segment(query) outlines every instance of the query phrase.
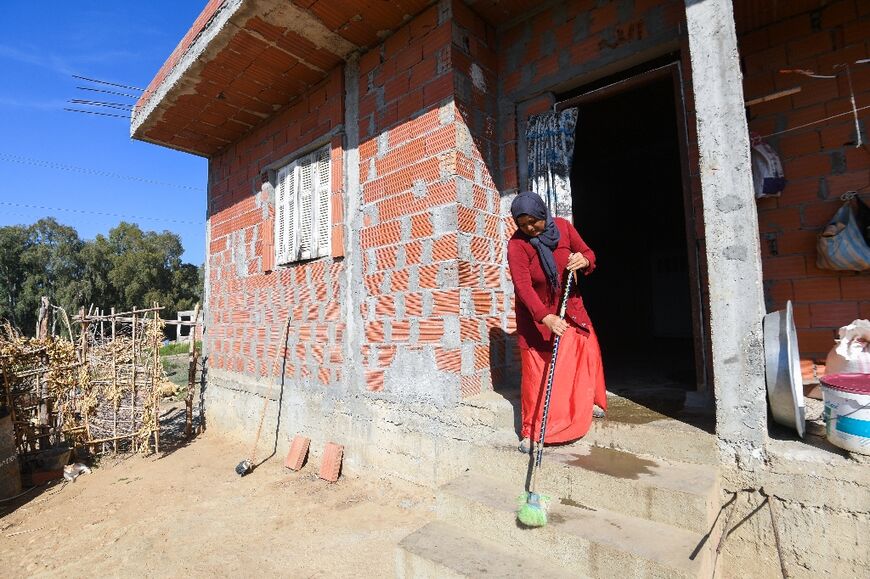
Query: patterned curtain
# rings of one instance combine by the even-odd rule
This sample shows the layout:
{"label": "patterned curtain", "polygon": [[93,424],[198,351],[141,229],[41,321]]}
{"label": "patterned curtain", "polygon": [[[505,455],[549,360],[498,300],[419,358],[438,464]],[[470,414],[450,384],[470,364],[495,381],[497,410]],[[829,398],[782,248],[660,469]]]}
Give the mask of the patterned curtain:
{"label": "patterned curtain", "polygon": [[578,116],[578,108],[571,108],[558,112],[550,112],[529,117],[527,125],[526,139],[528,152],[528,181],[530,190],[537,193],[544,199],[553,215],[572,220],[572,203],[570,177],[575,138],[575,128]]}

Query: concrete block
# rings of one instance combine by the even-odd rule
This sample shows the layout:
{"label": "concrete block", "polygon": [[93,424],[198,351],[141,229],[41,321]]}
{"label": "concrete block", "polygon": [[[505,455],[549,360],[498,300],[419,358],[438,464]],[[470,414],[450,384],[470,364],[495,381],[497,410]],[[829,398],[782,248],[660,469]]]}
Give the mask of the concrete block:
{"label": "concrete block", "polygon": [[284,463],[285,468],[295,471],[299,471],[303,466],[307,457],[311,439],[298,435],[292,441],[291,446]]}
{"label": "concrete block", "polygon": [[332,442],[325,444],[319,474],[320,478],[329,482],[336,482],[340,476],[342,460],[344,451],[344,447]]}

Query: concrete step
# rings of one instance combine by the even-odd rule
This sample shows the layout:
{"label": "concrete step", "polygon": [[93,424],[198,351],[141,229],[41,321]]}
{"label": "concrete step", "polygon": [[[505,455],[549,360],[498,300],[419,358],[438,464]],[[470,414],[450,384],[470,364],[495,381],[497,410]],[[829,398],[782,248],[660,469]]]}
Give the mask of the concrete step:
{"label": "concrete step", "polygon": [[598,508],[568,505],[554,499],[549,510],[549,523],[544,528],[524,529],[516,523],[517,498],[523,487],[475,473],[468,473],[443,486],[439,499],[439,518],[473,536],[482,536],[518,553],[523,553],[538,560],[548,560],[561,567],[596,578],[652,577],[657,578],[688,578],[709,577],[712,570],[713,540],[705,540],[704,535]]}
{"label": "concrete step", "polygon": [[[658,389],[642,393],[608,394],[608,410],[606,419],[594,419],[589,432],[583,441],[594,445],[683,462],[714,465],[719,463],[717,440],[711,432],[713,418],[697,394]],[[467,425],[494,431],[508,430],[518,432],[520,419],[519,390],[501,392],[488,391],[463,401],[459,411]]]}
{"label": "concrete step", "polygon": [[396,579],[449,579],[471,577],[506,578],[528,578],[559,579],[584,576],[569,570],[577,568],[573,564],[569,569],[560,569],[552,564],[549,559],[531,557],[525,554],[525,549],[510,549],[479,539],[480,533],[476,531],[464,532],[454,526],[438,521],[428,524],[402,540],[396,551]]}
{"label": "concrete step", "polygon": [[643,405],[636,401],[644,399],[638,395],[631,395],[634,399],[610,393],[608,397],[608,410],[606,419],[594,420],[590,429],[583,441],[594,445],[654,456],[676,461],[712,465],[720,464],[716,437],[711,433],[713,428],[712,417],[701,403],[695,401],[696,396],[690,394],[677,412],[671,412],[676,418],[661,413],[651,408],[654,404]]}
{"label": "concrete step", "polygon": [[[715,519],[720,499],[719,473],[717,467],[671,461],[578,442],[570,445],[547,447],[544,452],[543,464],[538,475],[538,490],[559,499],[590,507],[605,509],[701,533],[706,533]],[[526,486],[531,458],[517,451],[515,437],[507,431],[499,443],[473,447],[472,469],[509,482],[518,493]]]}

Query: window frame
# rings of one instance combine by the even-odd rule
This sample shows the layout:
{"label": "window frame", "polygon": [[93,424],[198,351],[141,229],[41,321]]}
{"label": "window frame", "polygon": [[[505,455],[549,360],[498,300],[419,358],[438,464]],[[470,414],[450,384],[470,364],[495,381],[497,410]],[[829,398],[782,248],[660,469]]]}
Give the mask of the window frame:
{"label": "window frame", "polygon": [[[332,255],[332,145],[328,143],[297,157],[276,169],[274,173],[274,253],[276,266],[284,266]],[[307,240],[304,235],[301,209],[305,206],[303,202],[305,193],[310,194]],[[306,176],[311,187],[309,191],[304,191]]]}

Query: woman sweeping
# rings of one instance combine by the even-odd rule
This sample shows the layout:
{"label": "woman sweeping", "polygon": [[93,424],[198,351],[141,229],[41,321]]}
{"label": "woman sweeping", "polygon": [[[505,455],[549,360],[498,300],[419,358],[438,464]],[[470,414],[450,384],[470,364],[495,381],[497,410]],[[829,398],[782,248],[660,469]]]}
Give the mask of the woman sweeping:
{"label": "woman sweeping", "polygon": [[530,452],[530,434],[539,432],[543,409],[543,396],[552,350],[553,334],[561,336],[560,348],[556,366],[545,443],[562,443],[582,438],[588,431],[593,415],[593,404],[606,410],[606,395],[602,361],[598,342],[578,289],[575,283],[568,300],[565,320],[557,315],[566,272],[592,273],[596,257],[570,222],[561,218],[553,218],[540,196],[531,192],[522,192],[514,200],[510,209],[518,229],[508,242],[508,262],[515,289],[515,309],[522,368],[521,394],[522,424],[520,452]]}

